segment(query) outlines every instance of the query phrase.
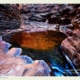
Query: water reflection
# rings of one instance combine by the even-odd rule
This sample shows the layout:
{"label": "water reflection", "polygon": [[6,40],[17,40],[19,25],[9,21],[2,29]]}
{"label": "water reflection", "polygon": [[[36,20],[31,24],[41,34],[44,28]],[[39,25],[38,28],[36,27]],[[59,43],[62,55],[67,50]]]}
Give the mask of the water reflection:
{"label": "water reflection", "polygon": [[66,38],[67,37],[63,34],[58,32],[51,31],[47,31],[49,32],[43,32],[39,33],[41,32],[35,33],[37,32],[33,33],[30,33],[30,34],[22,32],[18,33],[13,36],[12,35],[12,40],[11,40],[13,44],[16,43],[14,44],[18,44],[20,45],[22,49],[22,54],[20,55],[26,55],[30,57],[34,60],[43,60],[48,64],[51,69],[51,76],[74,76],[74,75],[71,71],[72,68],[66,60],[60,49],[60,44],[62,40]]}

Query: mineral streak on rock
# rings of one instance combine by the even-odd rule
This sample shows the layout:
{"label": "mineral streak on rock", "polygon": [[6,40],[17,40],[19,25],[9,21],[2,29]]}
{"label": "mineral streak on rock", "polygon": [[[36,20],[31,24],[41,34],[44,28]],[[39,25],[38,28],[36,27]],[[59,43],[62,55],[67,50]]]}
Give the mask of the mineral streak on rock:
{"label": "mineral streak on rock", "polygon": [[[33,61],[30,57],[26,56],[20,56],[21,50],[20,48],[13,48],[9,50],[8,48],[10,48],[5,46],[5,49],[6,47],[8,51],[6,51],[6,55],[5,53],[4,55],[5,51],[4,49],[3,51],[4,47],[0,48],[0,76],[50,76],[50,69],[46,63],[42,60],[37,60]],[[2,43],[1,46],[4,45],[6,45],[6,41],[3,45]],[[0,43],[1,43],[5,42],[1,40]]]}

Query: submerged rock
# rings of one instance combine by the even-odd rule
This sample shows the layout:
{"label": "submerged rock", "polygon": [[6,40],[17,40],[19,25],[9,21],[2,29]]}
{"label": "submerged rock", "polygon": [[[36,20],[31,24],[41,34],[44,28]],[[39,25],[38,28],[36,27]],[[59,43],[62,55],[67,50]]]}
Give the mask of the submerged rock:
{"label": "submerged rock", "polygon": [[41,32],[33,32],[29,33],[25,32],[21,32],[14,34],[11,38],[10,44],[11,43],[15,44],[14,43],[21,45],[21,47],[32,48],[33,49],[44,50],[53,49],[55,46],[60,44],[62,40],[66,38],[66,37],[63,33],[52,31],[45,31]]}

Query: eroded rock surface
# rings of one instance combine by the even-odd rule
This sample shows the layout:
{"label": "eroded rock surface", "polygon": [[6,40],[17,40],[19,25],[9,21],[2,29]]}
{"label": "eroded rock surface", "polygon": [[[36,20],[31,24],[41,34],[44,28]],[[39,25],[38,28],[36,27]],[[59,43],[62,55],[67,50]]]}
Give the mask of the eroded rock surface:
{"label": "eroded rock surface", "polygon": [[1,45],[0,50],[0,76],[49,76],[50,74],[50,69],[46,63],[42,60],[37,60],[33,61],[30,57],[26,56],[20,56],[21,52],[22,52],[21,48],[11,48],[9,51],[10,44],[5,42],[4,40],[3,42],[0,36],[0,47]]}
{"label": "eroded rock surface", "polygon": [[64,51],[69,57],[73,63],[77,68],[80,68],[80,30],[78,29],[73,31],[73,35],[69,37],[62,41],[61,45]]}
{"label": "eroded rock surface", "polygon": [[[22,42],[21,36],[23,35],[19,35],[18,32],[21,33],[23,33],[28,32],[29,34],[34,33],[40,32],[38,33],[45,32],[46,35],[47,33],[47,31],[56,31],[55,33],[55,34],[50,33],[51,34],[56,36],[51,36],[53,37],[57,36],[55,35],[57,33],[59,34],[60,32],[68,36],[63,42],[61,38],[60,42],[62,41],[62,44],[61,44],[64,51],[69,57],[73,63],[78,69],[80,65],[79,52],[80,54],[80,47],[79,49],[80,41],[80,22],[80,5],[78,4],[21,4],[13,5],[15,4],[9,5],[5,5],[1,4],[0,7],[0,21],[1,19],[0,28],[1,29],[0,34],[5,41],[10,42],[11,38],[14,34],[18,34],[18,40],[14,36],[14,39],[13,40],[19,43],[21,40]],[[5,43],[4,41],[0,41],[2,46],[0,47],[1,63],[1,75],[14,75],[18,76],[35,75],[49,75],[49,68],[45,67],[43,67],[43,64],[46,64],[42,61],[33,61],[33,64],[31,59],[27,57],[21,56],[18,57],[19,54],[20,56],[20,49],[18,49],[12,48],[6,55],[6,50],[7,52],[8,50],[8,48],[3,48],[5,47]],[[36,42],[34,41],[35,39],[32,40],[32,39],[35,35],[31,36],[26,36],[29,37],[24,40],[23,39],[24,46],[21,41],[20,45],[21,43],[24,47],[26,42],[27,44],[28,42],[24,41],[27,39],[31,41],[28,43],[34,42],[32,43]],[[36,39],[38,40],[37,44],[42,41],[43,43],[45,39],[40,41],[40,40]],[[17,61],[21,61],[21,63],[20,64],[16,62],[15,63],[15,58]],[[24,62],[25,59],[24,58],[28,59],[25,61],[28,63],[30,63],[29,65]],[[31,48],[34,46],[29,44],[27,45]],[[44,44],[40,43],[41,48],[45,48],[42,46]],[[53,46],[52,45],[51,43],[44,46],[50,45],[49,47]],[[18,28],[19,26],[19,29],[12,30],[10,29],[17,28]],[[8,43],[6,45],[7,47],[10,46]],[[56,39],[57,40],[53,39],[57,42],[60,41]],[[21,16],[21,26],[20,23],[20,18]],[[41,36],[42,38],[44,37],[42,36]],[[30,61],[28,62],[27,60],[28,60]],[[17,68],[18,66],[19,68],[19,69]],[[39,73],[37,72],[38,70],[39,72]],[[3,30],[6,29],[8,30]],[[5,54],[1,54],[4,53],[5,53]],[[13,62],[14,64],[11,63]],[[6,12],[7,10],[7,14]],[[25,38],[24,36],[23,38]],[[58,38],[60,39],[60,37]],[[38,46],[37,48],[39,48]],[[11,64],[11,68],[10,66]],[[19,15],[20,13],[20,16]],[[47,40],[46,41],[47,43]],[[19,70],[20,69],[22,70]],[[22,72],[19,72],[20,71]],[[17,73],[19,74],[16,74]]]}
{"label": "eroded rock surface", "polygon": [[20,26],[20,13],[16,5],[14,4],[0,4],[0,30],[11,29],[19,28]]}

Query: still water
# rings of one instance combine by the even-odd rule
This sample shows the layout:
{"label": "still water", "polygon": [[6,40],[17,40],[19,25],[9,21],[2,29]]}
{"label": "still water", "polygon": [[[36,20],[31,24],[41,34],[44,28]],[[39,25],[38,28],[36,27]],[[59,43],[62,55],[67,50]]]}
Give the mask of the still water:
{"label": "still water", "polygon": [[21,47],[23,51],[22,50],[22,55],[26,55],[30,56],[33,60],[38,60],[36,59],[41,60],[43,60],[48,64],[51,69],[51,76],[71,76],[73,75],[70,70],[72,69],[68,63],[67,62],[62,53],[60,49],[60,44],[66,37],[63,33],[59,32],[51,31],[47,31],[45,32],[36,32],[32,33],[22,32],[17,33],[12,36],[11,39],[10,43],[14,45],[13,46],[17,47],[17,45],[19,45],[18,47]]}

